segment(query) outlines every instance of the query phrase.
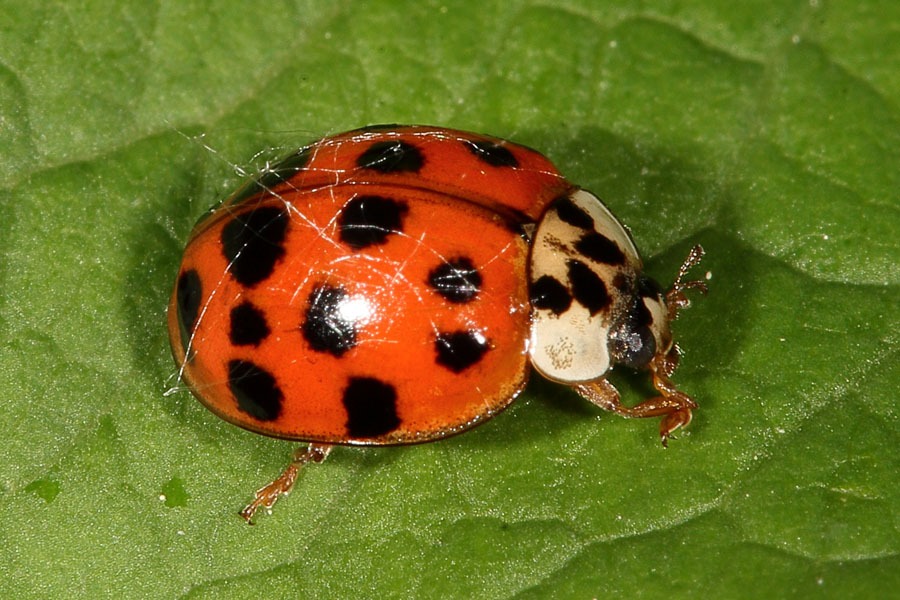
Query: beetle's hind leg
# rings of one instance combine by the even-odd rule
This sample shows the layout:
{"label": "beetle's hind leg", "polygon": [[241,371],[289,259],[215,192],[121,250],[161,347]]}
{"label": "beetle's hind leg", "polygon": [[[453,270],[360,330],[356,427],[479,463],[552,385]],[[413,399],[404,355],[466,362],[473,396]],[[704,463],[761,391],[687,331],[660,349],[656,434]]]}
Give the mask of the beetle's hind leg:
{"label": "beetle's hind leg", "polygon": [[248,524],[253,524],[251,520],[256,511],[261,507],[268,509],[272,507],[277,499],[282,495],[287,495],[293,486],[300,468],[310,462],[318,463],[323,461],[329,454],[333,446],[325,444],[319,444],[311,443],[307,449],[298,448],[294,451],[291,462],[281,475],[273,481],[256,492],[254,500],[239,513]]}

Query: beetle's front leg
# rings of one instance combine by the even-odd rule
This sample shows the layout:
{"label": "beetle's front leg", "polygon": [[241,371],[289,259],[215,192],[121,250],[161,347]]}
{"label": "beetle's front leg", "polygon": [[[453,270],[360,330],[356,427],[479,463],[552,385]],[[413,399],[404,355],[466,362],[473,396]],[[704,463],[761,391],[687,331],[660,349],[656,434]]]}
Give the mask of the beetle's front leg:
{"label": "beetle's front leg", "polygon": [[699,264],[706,251],[699,245],[695,245],[691,250],[680,268],[672,287],[666,294],[666,304],[668,307],[668,316],[670,321],[676,318],[679,310],[686,308],[690,305],[690,300],[684,292],[687,289],[696,289],[705,295],[708,291],[708,285],[703,281],[696,280],[688,281],[683,281],[683,278],[689,269]]}

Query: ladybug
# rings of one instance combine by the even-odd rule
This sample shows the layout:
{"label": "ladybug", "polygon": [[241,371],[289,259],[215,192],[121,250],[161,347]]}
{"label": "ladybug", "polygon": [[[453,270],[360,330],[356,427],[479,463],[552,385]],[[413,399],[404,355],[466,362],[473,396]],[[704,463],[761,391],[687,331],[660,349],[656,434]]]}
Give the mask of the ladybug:
{"label": "ladybug", "polygon": [[[322,461],[334,445],[379,446],[435,441],[477,427],[507,407],[524,389],[531,366],[546,378],[567,385],[595,405],[626,417],[660,417],[663,446],[672,432],[690,422],[696,403],[669,380],[679,359],[668,323],[690,303],[684,292],[691,287],[706,293],[706,283],[681,279],[703,257],[702,247],[693,247],[668,292],[642,272],[642,261],[628,231],[596,196],[566,180],[549,160],[534,150],[493,137],[435,127],[389,125],[364,128],[326,138],[297,151],[249,183],[198,222],[190,235],[168,308],[169,335],[179,375],[200,402],[224,420],[262,435],[310,443],[297,451],[285,473],[260,490],[241,514],[248,522],[259,507],[270,508],[278,497],[289,492],[302,464]],[[615,364],[647,370],[660,395],[634,406],[623,406],[607,375]]]}

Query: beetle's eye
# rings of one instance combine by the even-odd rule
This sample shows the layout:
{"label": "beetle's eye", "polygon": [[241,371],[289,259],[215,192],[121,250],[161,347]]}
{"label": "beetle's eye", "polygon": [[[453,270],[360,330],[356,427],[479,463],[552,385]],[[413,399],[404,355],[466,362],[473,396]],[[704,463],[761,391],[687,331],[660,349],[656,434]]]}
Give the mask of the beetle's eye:
{"label": "beetle's eye", "polygon": [[615,328],[610,332],[609,341],[609,351],[615,362],[634,368],[638,368],[645,365],[652,359],[656,352],[656,341],[650,327],[652,317],[643,297],[638,296],[620,326]]}

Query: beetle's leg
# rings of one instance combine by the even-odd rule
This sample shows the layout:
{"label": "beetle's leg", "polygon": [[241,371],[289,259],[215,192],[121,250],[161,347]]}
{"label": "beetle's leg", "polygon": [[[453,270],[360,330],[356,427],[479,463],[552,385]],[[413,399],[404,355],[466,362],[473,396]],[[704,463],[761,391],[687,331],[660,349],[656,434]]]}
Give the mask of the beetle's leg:
{"label": "beetle's leg", "polygon": [[[661,395],[644,401],[632,407],[622,405],[618,391],[605,377],[592,382],[574,385],[575,390],[586,399],[604,409],[629,418],[641,418],[661,416],[660,433],[663,446],[667,446],[667,440],[674,431],[689,424],[692,417],[692,411],[698,407],[695,401],[685,394],[679,391],[669,378],[677,367],[679,355],[677,346],[673,343],[667,352],[658,352],[648,364],[654,385]],[[691,302],[684,292],[688,289],[696,289],[705,294],[708,290],[706,283],[698,280],[682,281],[688,271],[699,263],[705,253],[701,245],[694,245],[679,270],[672,288],[666,295],[666,304],[668,308],[668,317],[670,321],[676,318],[678,311],[689,306]]]}
{"label": "beetle's leg", "polygon": [[667,353],[658,353],[651,360],[652,365],[648,368],[668,377],[672,376],[679,363],[680,357],[680,349],[677,343],[673,343]]}
{"label": "beetle's leg", "polygon": [[297,448],[293,453],[291,462],[281,475],[273,481],[256,492],[254,500],[239,513],[248,523],[252,524],[251,520],[254,514],[260,507],[271,508],[279,496],[288,494],[293,486],[300,468],[311,461],[317,463],[322,462],[328,455],[332,449],[331,445],[311,443],[307,449]]}
{"label": "beetle's leg", "polygon": [[[648,402],[661,402],[673,407],[670,411],[666,412],[660,425],[660,433],[663,446],[667,446],[667,440],[670,434],[681,427],[686,427],[692,420],[692,410],[699,408],[697,403],[687,395],[679,391],[675,384],[668,378],[677,363],[677,351],[674,347],[668,355],[658,354],[649,364],[652,376],[653,384],[662,395],[647,401]],[[676,357],[675,362],[671,363],[673,355]]]}
{"label": "beetle's leg", "polygon": [[703,281],[698,280],[686,281],[682,281],[688,270],[697,265],[701,260],[705,253],[701,245],[695,245],[689,253],[683,264],[680,268],[671,290],[666,293],[666,302],[668,309],[668,316],[670,321],[675,319],[679,310],[686,308],[690,305],[690,299],[685,295],[684,290],[689,289],[698,289],[701,293],[706,294],[708,290],[707,284]]}
{"label": "beetle's leg", "polygon": [[667,440],[674,431],[690,423],[692,416],[692,410],[697,408],[697,404],[688,396],[677,390],[665,373],[661,372],[663,364],[657,365],[657,359],[664,360],[665,357],[655,357],[650,364],[654,385],[663,395],[649,399],[631,407],[621,404],[619,394],[615,387],[605,378],[590,383],[575,385],[575,390],[584,398],[602,408],[628,418],[644,418],[661,416],[660,433],[663,446],[667,446]]}

